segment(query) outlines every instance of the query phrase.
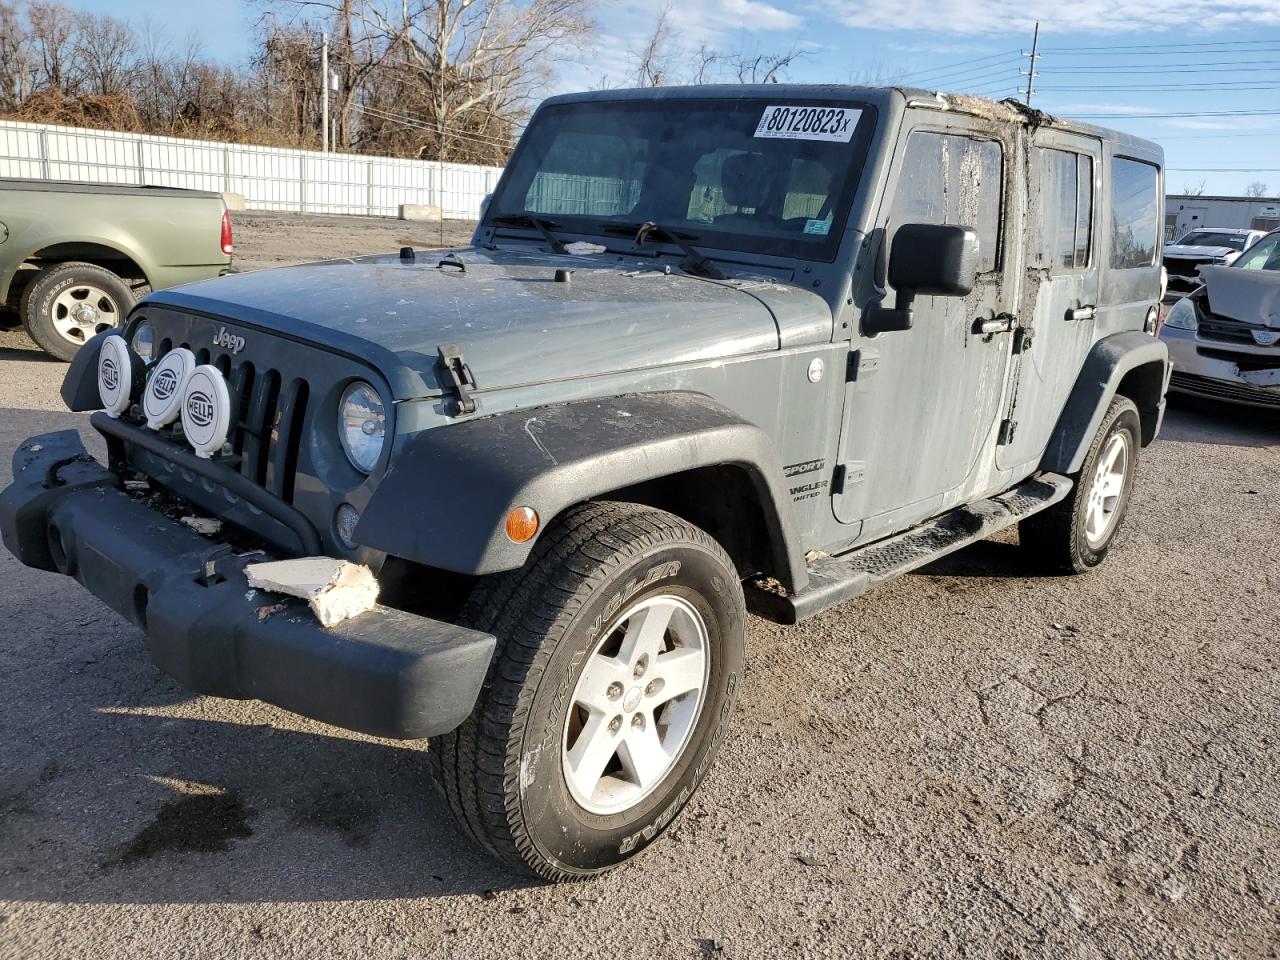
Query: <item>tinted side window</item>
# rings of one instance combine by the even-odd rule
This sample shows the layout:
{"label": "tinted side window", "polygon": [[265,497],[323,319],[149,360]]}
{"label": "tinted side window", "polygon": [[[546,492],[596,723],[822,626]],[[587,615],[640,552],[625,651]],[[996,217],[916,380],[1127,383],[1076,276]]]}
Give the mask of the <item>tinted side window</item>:
{"label": "tinted side window", "polygon": [[1112,204],[1111,253],[1111,267],[1119,269],[1150,266],[1154,264],[1157,246],[1158,170],[1154,165],[1124,158],[1115,158],[1112,163],[1111,200]]}
{"label": "tinted side window", "polygon": [[998,261],[1001,215],[1002,154],[1000,143],[950,134],[941,134],[920,131],[910,135],[891,213],[890,229],[906,223],[950,224],[974,227],[979,237],[979,270],[985,272],[995,269]]}
{"label": "tinted side window", "polygon": [[1053,269],[1081,269],[1088,266],[1091,248],[1091,234],[1093,195],[1092,157],[1056,149],[1035,148],[1034,152],[1038,181],[1039,235],[1033,240],[1032,259],[1033,265]]}

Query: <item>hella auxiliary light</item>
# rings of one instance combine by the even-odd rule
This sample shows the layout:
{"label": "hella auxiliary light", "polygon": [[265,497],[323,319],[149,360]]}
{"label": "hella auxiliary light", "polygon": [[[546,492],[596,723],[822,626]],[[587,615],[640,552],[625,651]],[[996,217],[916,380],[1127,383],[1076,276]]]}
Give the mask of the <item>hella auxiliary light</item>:
{"label": "hella auxiliary light", "polygon": [[187,383],[197,364],[195,356],[188,348],[178,347],[168,352],[150,373],[143,395],[142,406],[147,426],[153,430],[158,430],[176,420],[180,415]]}
{"label": "hella auxiliary light", "polygon": [[117,419],[128,411],[137,390],[141,385],[144,374],[144,365],[131,348],[123,336],[113,334],[104,339],[99,351],[97,373],[98,389],[103,408],[110,418]]}
{"label": "hella auxiliary light", "polygon": [[229,390],[221,371],[213,365],[206,364],[195,367],[187,379],[181,406],[181,421],[184,434],[197,455],[204,459],[209,459],[222,448],[230,431],[232,414]]}

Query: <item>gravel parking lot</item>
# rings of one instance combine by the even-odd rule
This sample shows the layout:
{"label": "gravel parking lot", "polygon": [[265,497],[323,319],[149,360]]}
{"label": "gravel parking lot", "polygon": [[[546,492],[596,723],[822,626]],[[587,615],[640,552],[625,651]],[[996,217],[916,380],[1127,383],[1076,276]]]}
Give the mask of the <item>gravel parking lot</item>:
{"label": "gravel parking lot", "polygon": [[[747,673],[734,724],[711,777],[665,839],[637,862],[601,879],[568,886],[537,885],[509,874],[462,841],[428,783],[423,743],[393,743],[348,734],[257,703],[191,697],[151,666],[140,633],[67,579],[26,569],[0,551],[0,957],[515,957],[878,956],[1275,957],[1280,949],[1280,673],[1276,498],[1280,422],[1223,408],[1177,406],[1142,463],[1124,537],[1105,567],[1082,579],[1032,577],[1020,566],[1013,535],[974,547],[793,629],[751,621]],[[432,243],[435,225],[255,214],[236,220],[242,268]],[[56,411],[63,365],[42,359],[19,333],[0,333],[0,458],[31,433],[86,425],[81,416]],[[470,225],[456,224],[446,240],[461,241]]]}

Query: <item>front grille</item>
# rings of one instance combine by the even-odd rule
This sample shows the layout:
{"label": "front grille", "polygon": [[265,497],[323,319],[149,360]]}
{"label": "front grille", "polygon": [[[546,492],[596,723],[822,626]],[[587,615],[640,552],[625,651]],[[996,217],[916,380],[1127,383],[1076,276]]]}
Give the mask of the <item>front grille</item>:
{"label": "front grille", "polygon": [[1193,259],[1171,257],[1164,259],[1164,266],[1170,276],[1199,281],[1197,269],[1201,266],[1211,263],[1211,259]]}
{"label": "front grille", "polygon": [[1241,372],[1276,369],[1280,368],[1280,350],[1272,356],[1236,352],[1229,350],[1199,347],[1196,352],[1201,356],[1217,360],[1234,363]]}
{"label": "front grille", "polygon": [[1228,401],[1253,404],[1280,409],[1280,390],[1276,390],[1178,372],[1172,374],[1170,384],[1172,388],[1200,396]]}
{"label": "front grille", "polygon": [[[229,452],[217,459],[234,467],[246,478],[287,502],[293,502],[295,477],[310,389],[305,379],[284,374],[276,369],[255,367],[249,360],[238,360],[227,353],[221,353],[212,361],[227,381],[233,411],[238,413],[228,436]],[[159,345],[158,357],[177,346],[190,348],[190,344],[163,339]],[[210,363],[210,352],[207,347],[195,351],[197,363]]]}
{"label": "front grille", "polygon": [[1253,331],[1269,329],[1260,324],[1249,324],[1211,314],[1203,314],[1198,322],[1199,334],[1201,338],[1226,342],[1254,344]]}

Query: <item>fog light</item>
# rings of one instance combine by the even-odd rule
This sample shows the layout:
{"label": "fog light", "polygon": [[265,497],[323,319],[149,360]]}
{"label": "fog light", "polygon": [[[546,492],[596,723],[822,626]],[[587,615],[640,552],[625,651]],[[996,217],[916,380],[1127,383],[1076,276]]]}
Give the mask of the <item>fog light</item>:
{"label": "fog light", "polygon": [[143,411],[150,429],[159,430],[179,417],[187,382],[197,365],[196,357],[189,349],[178,347],[168,352],[152,370],[142,400]]}
{"label": "fog light", "polygon": [[115,420],[127,411],[132,401],[135,384],[141,365],[134,363],[134,356],[124,338],[118,335],[112,335],[105,338],[100,348],[97,375],[100,399],[106,413]]}
{"label": "fog light", "polygon": [[1149,309],[1146,315],[1144,327],[1144,331],[1149,334],[1154,335],[1157,331],[1159,315],[1159,305],[1152,305]]}
{"label": "fog light", "polygon": [[355,539],[355,530],[360,518],[359,512],[352,504],[344,503],[337,508],[335,515],[335,532],[341,544],[349,550],[354,550],[358,545]]}
{"label": "fog light", "polygon": [[505,525],[507,537],[515,543],[525,543],[532,539],[538,531],[539,525],[539,516],[531,507],[521,506],[511,510],[507,516]]}
{"label": "fog light", "polygon": [[203,459],[209,459],[222,448],[231,426],[231,416],[229,390],[218,367],[206,364],[198,366],[193,370],[186,383],[180,415],[184,434],[197,455]]}

